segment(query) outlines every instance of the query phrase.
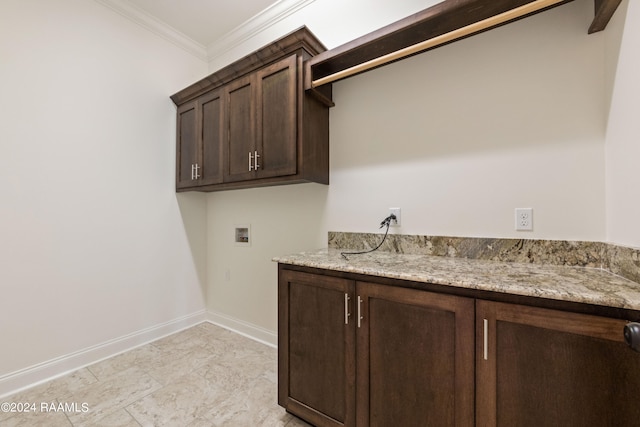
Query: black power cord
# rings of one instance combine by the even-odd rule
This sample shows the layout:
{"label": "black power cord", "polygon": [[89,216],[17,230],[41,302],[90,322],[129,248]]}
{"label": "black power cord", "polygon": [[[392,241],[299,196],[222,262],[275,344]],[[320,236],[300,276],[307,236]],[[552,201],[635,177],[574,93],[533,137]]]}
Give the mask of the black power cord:
{"label": "black power cord", "polygon": [[347,260],[348,260],[347,255],[351,255],[364,254],[372,252],[380,248],[386,239],[387,235],[388,235],[389,229],[391,222],[396,220],[398,218],[393,214],[391,214],[382,221],[379,228],[386,226],[386,230],[383,238],[381,242],[374,248],[366,251],[352,252],[341,252],[341,256]]}

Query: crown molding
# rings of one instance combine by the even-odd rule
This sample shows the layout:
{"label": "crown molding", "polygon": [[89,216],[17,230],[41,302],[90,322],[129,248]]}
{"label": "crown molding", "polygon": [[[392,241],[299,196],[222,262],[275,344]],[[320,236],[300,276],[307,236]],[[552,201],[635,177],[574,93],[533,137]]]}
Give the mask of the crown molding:
{"label": "crown molding", "polygon": [[199,43],[143,10],[125,0],[94,0],[107,7],[170,42],[202,60],[207,61],[208,59],[206,46]]}
{"label": "crown molding", "polygon": [[208,62],[240,45],[259,33],[309,5],[316,0],[280,0],[227,33],[221,38],[207,47],[199,43],[145,11],[125,0],[94,0],[125,17],[200,59]]}
{"label": "crown molding", "polygon": [[291,15],[313,3],[316,0],[280,0],[227,33],[220,39],[208,46],[207,51],[208,60],[210,61],[220,56],[245,42],[257,34],[272,26]]}

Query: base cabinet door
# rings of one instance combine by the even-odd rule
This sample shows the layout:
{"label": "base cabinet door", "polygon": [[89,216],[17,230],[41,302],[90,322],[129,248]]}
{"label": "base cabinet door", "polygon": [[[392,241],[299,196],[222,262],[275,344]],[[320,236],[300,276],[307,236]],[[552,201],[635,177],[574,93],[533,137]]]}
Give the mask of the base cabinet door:
{"label": "base cabinet door", "polygon": [[292,413],[317,426],[354,426],[355,408],[354,370],[355,352],[355,330],[352,326],[349,295],[353,290],[355,282],[338,278],[284,270],[279,275],[279,325],[278,342],[279,360],[278,403]]}
{"label": "base cabinet door", "polygon": [[634,401],[640,394],[640,355],[627,347],[623,338],[624,321],[602,317],[485,301],[477,301],[476,312],[477,344],[476,352],[477,364],[477,426],[531,427],[640,426],[640,406]]}
{"label": "base cabinet door", "polygon": [[358,282],[356,288],[356,310],[360,317],[357,334],[357,425],[376,427],[399,426],[474,426],[474,300],[470,299],[403,288]]}
{"label": "base cabinet door", "polygon": [[370,427],[406,426],[471,427],[474,420],[474,303],[472,299],[383,285],[348,280],[334,277],[281,269],[279,275],[279,381],[278,402],[290,412],[317,426],[351,426]]}

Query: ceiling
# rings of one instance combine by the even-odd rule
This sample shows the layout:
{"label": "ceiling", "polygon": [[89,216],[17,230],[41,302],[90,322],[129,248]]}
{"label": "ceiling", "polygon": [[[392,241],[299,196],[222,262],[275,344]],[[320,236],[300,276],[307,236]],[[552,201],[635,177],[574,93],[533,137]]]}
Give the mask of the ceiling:
{"label": "ceiling", "polygon": [[138,8],[204,46],[209,46],[229,32],[277,2],[276,0],[125,0],[130,4]]}

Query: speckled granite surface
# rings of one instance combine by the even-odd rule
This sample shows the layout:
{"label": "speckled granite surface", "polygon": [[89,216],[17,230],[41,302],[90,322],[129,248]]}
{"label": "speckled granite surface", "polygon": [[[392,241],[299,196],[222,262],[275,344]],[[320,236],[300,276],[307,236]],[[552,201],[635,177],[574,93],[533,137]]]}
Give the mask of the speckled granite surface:
{"label": "speckled granite surface", "polygon": [[340,251],[357,251],[371,249],[378,245],[384,235],[378,234],[329,232],[328,249],[278,257],[274,261],[289,264],[473,289],[630,309],[640,310],[640,250],[595,242],[581,242],[515,239],[499,239],[390,235],[379,250],[370,254],[348,255],[346,259],[340,255]]}
{"label": "speckled granite surface", "polygon": [[[380,250],[408,254],[420,254],[475,259],[542,264],[579,266],[588,267],[603,267],[603,253],[605,244],[598,242],[584,242],[520,239],[476,238],[431,236],[401,235],[393,235],[389,234]],[[327,245],[331,248],[360,250],[374,248],[382,240],[383,234],[329,232]]]}
{"label": "speckled granite surface", "polygon": [[640,249],[629,248],[613,245],[606,245],[605,250],[605,259],[604,268],[616,274],[636,282],[640,283]]}
{"label": "speckled granite surface", "polygon": [[[549,265],[603,268],[627,279],[640,283],[640,250],[597,242],[549,240],[479,238],[403,235],[389,235],[379,250],[403,254],[417,254],[474,259]],[[382,239],[383,234],[361,233],[328,232],[328,248],[358,250],[369,249],[377,246]]]}
{"label": "speckled granite surface", "polygon": [[273,258],[276,262],[295,265],[362,274],[489,291],[622,308],[640,310],[640,284],[612,274],[602,269],[592,268],[483,260],[409,254],[402,254],[386,251],[378,251],[368,254],[348,255],[348,260],[341,256],[341,250],[329,248],[313,252],[307,252]]}

